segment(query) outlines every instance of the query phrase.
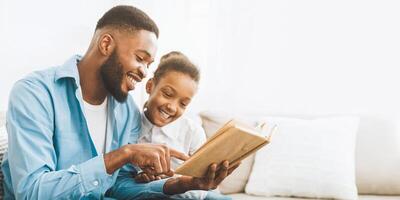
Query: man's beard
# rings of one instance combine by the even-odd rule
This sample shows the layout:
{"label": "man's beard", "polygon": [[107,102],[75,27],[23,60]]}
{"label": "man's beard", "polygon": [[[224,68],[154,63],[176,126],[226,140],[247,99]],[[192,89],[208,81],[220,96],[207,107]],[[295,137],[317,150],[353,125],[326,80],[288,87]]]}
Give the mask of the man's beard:
{"label": "man's beard", "polygon": [[112,54],[110,56],[101,67],[100,71],[104,86],[108,91],[118,102],[122,102],[126,101],[128,94],[128,93],[123,92],[121,88],[124,75],[123,71],[123,67],[119,60],[115,49]]}

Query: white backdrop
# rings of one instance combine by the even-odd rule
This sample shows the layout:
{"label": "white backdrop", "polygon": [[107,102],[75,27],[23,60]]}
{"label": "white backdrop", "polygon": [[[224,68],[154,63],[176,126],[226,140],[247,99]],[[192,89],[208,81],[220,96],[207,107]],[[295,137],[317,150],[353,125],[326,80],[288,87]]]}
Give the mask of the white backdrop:
{"label": "white backdrop", "polygon": [[[367,149],[370,155],[380,155],[381,160],[370,161],[370,165],[375,165],[377,170],[371,173],[379,173],[380,164],[391,158],[398,158],[400,154],[400,81],[399,77],[400,59],[400,1],[380,0],[339,0],[333,1],[311,0],[302,1],[290,0],[257,1],[253,0],[204,0],[200,1],[183,0],[103,1],[81,1],[75,0],[63,1],[38,1],[0,0],[0,55],[1,61],[0,86],[0,110],[6,110],[8,94],[14,82],[31,71],[61,64],[74,53],[83,54],[89,44],[97,19],[114,4],[130,4],[135,5],[147,12],[161,28],[158,57],[171,50],[179,50],[185,53],[201,67],[202,77],[199,93],[189,108],[194,113],[203,110],[222,110],[231,112],[254,113],[263,113],[271,115],[319,115],[352,114],[361,116],[360,134],[375,136],[362,138],[364,146],[357,149]],[[146,97],[142,87],[132,93],[140,105]],[[397,147],[398,154],[385,154],[385,149],[374,148],[374,145]],[[364,163],[369,156],[356,158]],[[388,135],[397,135],[396,140]]]}
{"label": "white backdrop", "polygon": [[[88,45],[98,18],[114,4],[133,4],[145,10],[159,25],[161,32],[158,57],[170,50],[181,50],[201,66],[202,78],[199,93],[190,108],[193,113],[205,109],[250,112],[261,112],[276,114],[358,114],[393,120],[399,118],[400,110],[400,95],[398,91],[400,59],[400,3],[396,1],[316,1],[230,1],[226,0],[214,1],[187,1],[183,0],[165,1],[56,1],[10,1],[0,0],[0,33],[2,70],[0,82],[0,110],[6,110],[8,92],[14,82],[31,71],[61,64],[74,53],[83,54]],[[145,97],[143,90],[139,89],[132,93],[140,104]]]}
{"label": "white backdrop", "polygon": [[[131,4],[140,7],[153,17],[160,27],[161,33],[158,57],[170,50],[181,50],[200,65],[202,72],[201,89],[191,108],[192,112],[207,109],[236,110],[249,112],[264,111],[271,113],[328,114],[333,113],[351,113],[398,117],[400,109],[400,96],[396,89],[399,84],[398,76],[400,45],[400,3],[396,1],[302,1],[184,1],[67,1],[63,2],[45,1],[10,1],[0,0],[0,8],[1,58],[2,62],[0,110],[6,110],[7,97],[13,83],[31,71],[61,64],[71,55],[77,53],[83,54],[87,47],[97,20],[107,9],[116,4]],[[143,100],[143,90],[132,92],[139,103]]]}

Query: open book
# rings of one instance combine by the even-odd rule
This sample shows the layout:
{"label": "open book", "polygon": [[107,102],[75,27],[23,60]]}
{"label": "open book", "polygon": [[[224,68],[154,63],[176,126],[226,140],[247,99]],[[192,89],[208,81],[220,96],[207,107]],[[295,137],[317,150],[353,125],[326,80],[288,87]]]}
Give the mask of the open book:
{"label": "open book", "polygon": [[[265,123],[257,127],[252,127],[235,120],[231,120],[224,125],[197,150],[191,157],[175,170],[175,173],[188,176],[201,177],[205,176],[211,163],[221,164],[225,160],[229,161],[230,165],[234,165],[270,142],[271,136],[277,126],[268,127]],[[269,134],[261,134],[265,132]]]}

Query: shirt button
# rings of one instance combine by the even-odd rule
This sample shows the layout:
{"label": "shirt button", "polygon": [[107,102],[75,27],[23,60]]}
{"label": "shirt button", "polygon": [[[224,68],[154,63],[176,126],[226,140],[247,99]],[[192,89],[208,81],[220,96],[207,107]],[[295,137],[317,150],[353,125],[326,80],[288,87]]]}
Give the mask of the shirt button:
{"label": "shirt button", "polygon": [[96,186],[100,185],[99,184],[99,183],[96,179],[94,182],[93,180],[93,185]]}

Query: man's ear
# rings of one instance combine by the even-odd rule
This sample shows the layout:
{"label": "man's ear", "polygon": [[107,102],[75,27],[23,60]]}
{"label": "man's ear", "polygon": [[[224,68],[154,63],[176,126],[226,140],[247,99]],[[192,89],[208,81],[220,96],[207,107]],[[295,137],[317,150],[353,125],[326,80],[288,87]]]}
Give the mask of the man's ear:
{"label": "man's ear", "polygon": [[149,94],[152,92],[154,84],[154,82],[153,78],[151,78],[147,81],[146,86],[146,93]]}
{"label": "man's ear", "polygon": [[100,53],[104,56],[110,56],[113,52],[116,45],[114,39],[110,34],[106,33],[106,34],[101,35],[98,42],[98,48]]}

